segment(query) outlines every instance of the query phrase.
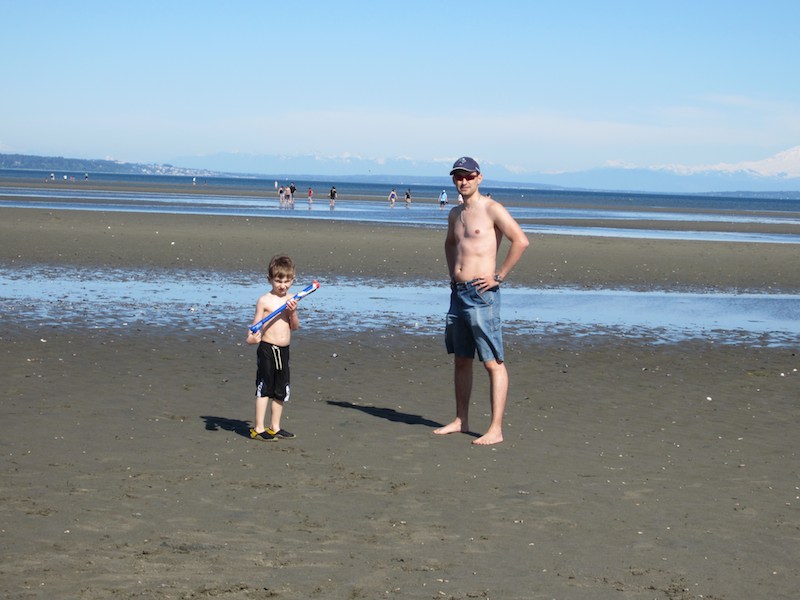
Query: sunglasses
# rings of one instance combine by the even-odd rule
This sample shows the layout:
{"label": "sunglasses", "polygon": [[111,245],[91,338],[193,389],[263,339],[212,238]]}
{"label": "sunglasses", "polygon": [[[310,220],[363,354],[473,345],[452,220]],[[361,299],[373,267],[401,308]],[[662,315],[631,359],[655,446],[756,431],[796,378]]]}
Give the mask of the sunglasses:
{"label": "sunglasses", "polygon": [[458,172],[453,175],[453,179],[457,181],[460,180],[466,180],[470,181],[476,179],[480,174],[475,172],[468,173],[462,172]]}

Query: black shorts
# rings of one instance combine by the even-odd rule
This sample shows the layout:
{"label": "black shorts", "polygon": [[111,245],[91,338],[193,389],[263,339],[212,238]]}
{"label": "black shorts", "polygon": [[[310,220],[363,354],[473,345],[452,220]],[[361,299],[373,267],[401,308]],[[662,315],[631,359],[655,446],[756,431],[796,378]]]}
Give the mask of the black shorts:
{"label": "black shorts", "polygon": [[262,341],[257,350],[256,397],[266,397],[283,401],[288,401],[290,396],[289,346],[282,347],[273,345]]}

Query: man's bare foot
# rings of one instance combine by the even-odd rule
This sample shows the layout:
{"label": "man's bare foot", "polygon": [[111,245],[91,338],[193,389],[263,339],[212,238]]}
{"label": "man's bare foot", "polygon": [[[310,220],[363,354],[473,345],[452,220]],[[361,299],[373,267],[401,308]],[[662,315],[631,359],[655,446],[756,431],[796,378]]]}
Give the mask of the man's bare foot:
{"label": "man's bare foot", "polygon": [[468,432],[468,426],[462,423],[461,419],[455,419],[454,421],[448,424],[433,431],[434,434],[443,435],[454,433],[462,432],[464,433]]}
{"label": "man's bare foot", "polygon": [[491,429],[482,436],[472,442],[472,444],[477,445],[491,445],[501,443],[503,440],[503,436],[501,431],[492,431]]}

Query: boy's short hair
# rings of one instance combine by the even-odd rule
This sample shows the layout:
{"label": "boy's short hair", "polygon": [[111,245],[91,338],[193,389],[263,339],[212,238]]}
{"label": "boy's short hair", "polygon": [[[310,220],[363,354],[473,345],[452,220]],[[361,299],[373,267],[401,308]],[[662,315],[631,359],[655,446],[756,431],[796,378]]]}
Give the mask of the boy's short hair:
{"label": "boy's short hair", "polygon": [[275,255],[271,260],[269,264],[268,275],[269,279],[272,280],[278,278],[294,279],[295,271],[294,261],[287,255]]}

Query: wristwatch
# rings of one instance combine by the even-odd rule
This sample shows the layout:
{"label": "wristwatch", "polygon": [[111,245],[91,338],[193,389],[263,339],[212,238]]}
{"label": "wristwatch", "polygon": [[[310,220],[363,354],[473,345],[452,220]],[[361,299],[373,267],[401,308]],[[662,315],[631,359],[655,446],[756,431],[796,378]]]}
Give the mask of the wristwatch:
{"label": "wristwatch", "polygon": [[494,281],[500,283],[502,283],[503,279],[499,274],[495,274],[494,277]]}

